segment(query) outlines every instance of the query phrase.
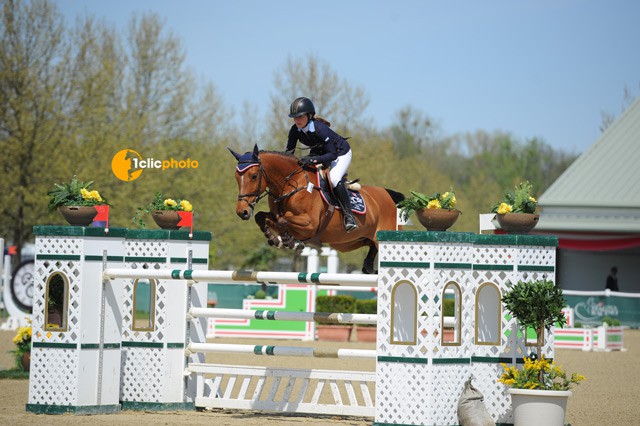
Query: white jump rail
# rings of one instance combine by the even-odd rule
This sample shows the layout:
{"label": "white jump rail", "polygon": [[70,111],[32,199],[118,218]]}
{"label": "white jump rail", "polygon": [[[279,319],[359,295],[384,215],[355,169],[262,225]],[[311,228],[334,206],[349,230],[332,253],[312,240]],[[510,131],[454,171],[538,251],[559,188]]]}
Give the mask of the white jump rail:
{"label": "white jump rail", "polygon": [[191,308],[187,315],[187,319],[200,318],[217,318],[240,319],[272,320],[283,321],[301,321],[305,322],[320,321],[335,324],[369,324],[373,325],[377,324],[377,315],[373,314],[326,313],[318,312],[298,312],[267,310],[252,310],[219,308]]}
{"label": "white jump rail", "polygon": [[187,280],[195,282],[212,282],[218,284],[233,284],[251,282],[277,284],[298,284],[344,286],[377,287],[377,275],[353,274],[311,273],[255,271],[194,270],[144,269],[107,268],[102,275],[106,279],[145,279],[168,280]]}
{"label": "white jump rail", "polygon": [[188,356],[194,353],[223,353],[280,356],[308,357],[317,358],[354,359],[376,359],[376,350],[342,349],[323,350],[311,347],[276,346],[264,345],[229,344],[207,343],[198,343],[190,342],[185,350],[186,355]]}

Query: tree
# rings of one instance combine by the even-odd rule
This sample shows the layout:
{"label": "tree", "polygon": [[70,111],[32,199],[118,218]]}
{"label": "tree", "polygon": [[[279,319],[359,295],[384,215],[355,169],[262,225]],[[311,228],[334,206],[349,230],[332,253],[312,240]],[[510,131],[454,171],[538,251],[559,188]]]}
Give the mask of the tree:
{"label": "tree", "polygon": [[410,106],[406,106],[396,113],[396,123],[391,126],[389,130],[390,136],[401,158],[417,155],[423,152],[428,152],[431,154],[438,150],[438,144],[436,137],[438,130],[432,119]]}
{"label": "tree", "polygon": [[69,51],[65,43],[61,16],[49,1],[33,1],[28,3],[18,0],[3,0],[0,16],[0,150],[3,154],[0,158],[3,176],[0,186],[0,215],[5,219],[0,222],[0,231],[11,236],[14,245],[19,247],[15,262],[20,262],[20,248],[31,233],[32,225],[41,221],[46,215],[44,197],[50,172],[67,164],[59,149],[69,123],[64,108],[70,95],[70,69],[68,65]]}
{"label": "tree", "polygon": [[340,79],[337,73],[333,71],[328,64],[321,62],[315,55],[310,55],[305,58],[294,58],[290,56],[281,71],[274,76],[274,86],[275,90],[270,97],[270,110],[267,118],[269,137],[276,141],[277,146],[282,149],[292,123],[288,115],[290,103],[296,98],[302,96],[309,97],[314,103],[317,115],[327,118],[331,122],[334,129],[344,136],[353,136],[348,134],[363,125],[363,114],[369,103],[368,97],[363,89],[359,87],[353,87],[348,81]]}

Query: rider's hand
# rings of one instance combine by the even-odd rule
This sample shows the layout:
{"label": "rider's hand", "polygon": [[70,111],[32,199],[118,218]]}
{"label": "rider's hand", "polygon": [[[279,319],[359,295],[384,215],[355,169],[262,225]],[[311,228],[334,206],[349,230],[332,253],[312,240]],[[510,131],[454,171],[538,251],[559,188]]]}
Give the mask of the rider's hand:
{"label": "rider's hand", "polygon": [[304,167],[309,165],[313,165],[317,164],[317,160],[312,156],[303,156],[298,162],[300,165]]}

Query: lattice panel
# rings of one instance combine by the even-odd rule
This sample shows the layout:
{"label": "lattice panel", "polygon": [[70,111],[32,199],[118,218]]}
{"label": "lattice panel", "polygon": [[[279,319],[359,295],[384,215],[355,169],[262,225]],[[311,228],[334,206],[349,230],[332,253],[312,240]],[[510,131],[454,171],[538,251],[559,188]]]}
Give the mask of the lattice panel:
{"label": "lattice panel", "polygon": [[440,365],[433,365],[433,388],[438,391],[436,393],[437,397],[433,399],[429,405],[429,424],[446,425],[453,425],[458,424],[457,413],[457,405],[463,389],[464,383],[470,375],[470,364],[442,364]]}
{"label": "lattice panel", "polygon": [[[156,280],[155,297],[155,310],[154,331],[133,331],[134,311],[133,301],[135,280],[124,280],[122,313],[123,323],[122,335],[124,341],[147,342],[162,342],[165,336],[164,328],[165,329],[167,310],[166,292],[167,280]],[[125,263],[125,268],[135,269],[160,269],[167,266],[165,264],[155,263]]]}
{"label": "lattice panel", "polygon": [[77,254],[81,253],[82,244],[82,240],[78,238],[49,236],[45,238],[36,238],[36,253],[41,254],[49,254],[64,255]]}
{"label": "lattice panel", "polygon": [[518,265],[524,265],[549,266],[555,266],[555,253],[556,255],[555,247],[537,246],[529,246],[525,249],[517,250],[518,258]]}
{"label": "lattice panel", "polygon": [[[473,379],[473,385],[480,390],[484,398],[484,404],[487,409],[496,423],[513,423],[511,408],[511,398],[506,392],[505,386],[496,381],[502,373],[503,369],[500,364],[492,363],[473,363],[470,372]],[[462,385],[459,394],[462,390]]]}
{"label": "lattice panel", "polygon": [[167,257],[167,244],[165,240],[144,240],[127,240],[125,243],[125,256],[130,257]]}
{"label": "lattice panel", "polygon": [[[33,341],[43,342],[42,341],[57,343],[77,343],[81,334],[79,326],[80,314],[80,286],[82,279],[80,262],[64,260],[36,260],[35,264],[34,289],[34,303],[32,315],[32,319]],[[54,273],[61,273],[68,279],[68,293],[67,328],[67,332],[48,331],[44,331],[46,283],[49,276]]]}
{"label": "lattice panel", "polygon": [[162,384],[166,382],[163,372],[164,370],[164,357],[162,348],[142,348],[128,347],[123,349],[122,354],[122,365],[120,393],[120,400],[126,401],[160,402],[162,395]]}
{"label": "lattice panel", "polygon": [[31,351],[31,366],[29,382],[29,404],[59,405],[77,405],[78,385],[78,375],[79,371],[78,354],[75,349],[37,348]]}
{"label": "lattice panel", "polygon": [[473,247],[473,264],[492,265],[512,265],[516,262],[514,249],[512,246],[496,245],[482,245]]}
{"label": "lattice panel", "polygon": [[432,313],[434,308],[424,304],[421,305],[421,299],[427,286],[422,282],[428,281],[427,275],[429,270],[413,268],[391,268],[385,270],[385,275],[383,278],[383,285],[379,284],[378,291],[378,312],[379,324],[377,333],[377,341],[378,351],[386,355],[394,356],[415,357],[421,357],[424,355],[418,352],[418,345],[390,345],[391,337],[390,322],[391,314],[391,291],[394,284],[400,281],[409,281],[415,286],[418,293],[417,308],[418,327],[417,330],[417,341],[419,342],[421,338],[420,331],[420,316],[423,310],[430,309]]}
{"label": "lattice panel", "polygon": [[[471,274],[470,289],[472,296],[471,309],[474,313],[470,323],[474,325],[470,335],[472,339],[475,339],[475,308],[477,293],[480,286],[485,283],[497,284],[499,291],[499,295],[501,298],[508,281],[509,274],[504,271],[475,271]],[[500,318],[501,326],[501,340],[500,345],[496,346],[490,345],[479,345],[474,342],[473,351],[473,355],[487,357],[498,357],[504,353],[504,349],[508,342],[505,336],[505,331],[510,329],[511,321],[506,319],[504,307],[501,303],[501,314]]]}
{"label": "lattice panel", "polygon": [[469,244],[467,245],[455,245],[448,243],[432,243],[430,252],[432,253],[431,261],[442,263],[470,263],[473,257],[473,246]]}
{"label": "lattice panel", "polygon": [[378,253],[379,261],[382,262],[425,262],[432,257],[429,255],[430,246],[423,243],[409,243],[397,244],[385,243],[385,250]]}
{"label": "lattice panel", "polygon": [[421,425],[430,418],[430,414],[433,397],[432,375],[431,370],[422,364],[378,362],[376,370],[376,422],[383,423]]}
{"label": "lattice panel", "polygon": [[[469,291],[468,278],[469,271],[451,269],[438,269],[436,273],[438,288],[443,289],[448,283],[453,282],[457,283],[461,292],[460,296],[461,310],[461,335],[459,340],[460,344],[455,346],[441,345],[440,326],[440,316],[437,318],[436,331],[433,335],[438,334],[434,341],[435,346],[432,351],[435,357],[442,358],[453,358],[466,356],[472,350],[473,340],[473,324],[474,304],[473,294]],[[442,312],[442,289],[439,293],[440,297],[437,304],[437,310],[439,316]]]}

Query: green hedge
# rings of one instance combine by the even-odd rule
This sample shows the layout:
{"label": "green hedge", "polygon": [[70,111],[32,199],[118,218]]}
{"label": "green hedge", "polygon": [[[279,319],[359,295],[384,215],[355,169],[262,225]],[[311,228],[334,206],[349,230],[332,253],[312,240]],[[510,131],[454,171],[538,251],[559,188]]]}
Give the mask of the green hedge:
{"label": "green hedge", "polygon": [[337,296],[317,296],[316,301],[316,312],[337,313],[355,313],[356,300],[354,296],[339,295]]}
{"label": "green hedge", "polygon": [[443,302],[443,316],[455,316],[455,300],[449,299],[444,299]]}
{"label": "green hedge", "polygon": [[355,312],[359,314],[377,314],[377,300],[373,299],[374,300],[364,300],[360,299],[356,301]]}

